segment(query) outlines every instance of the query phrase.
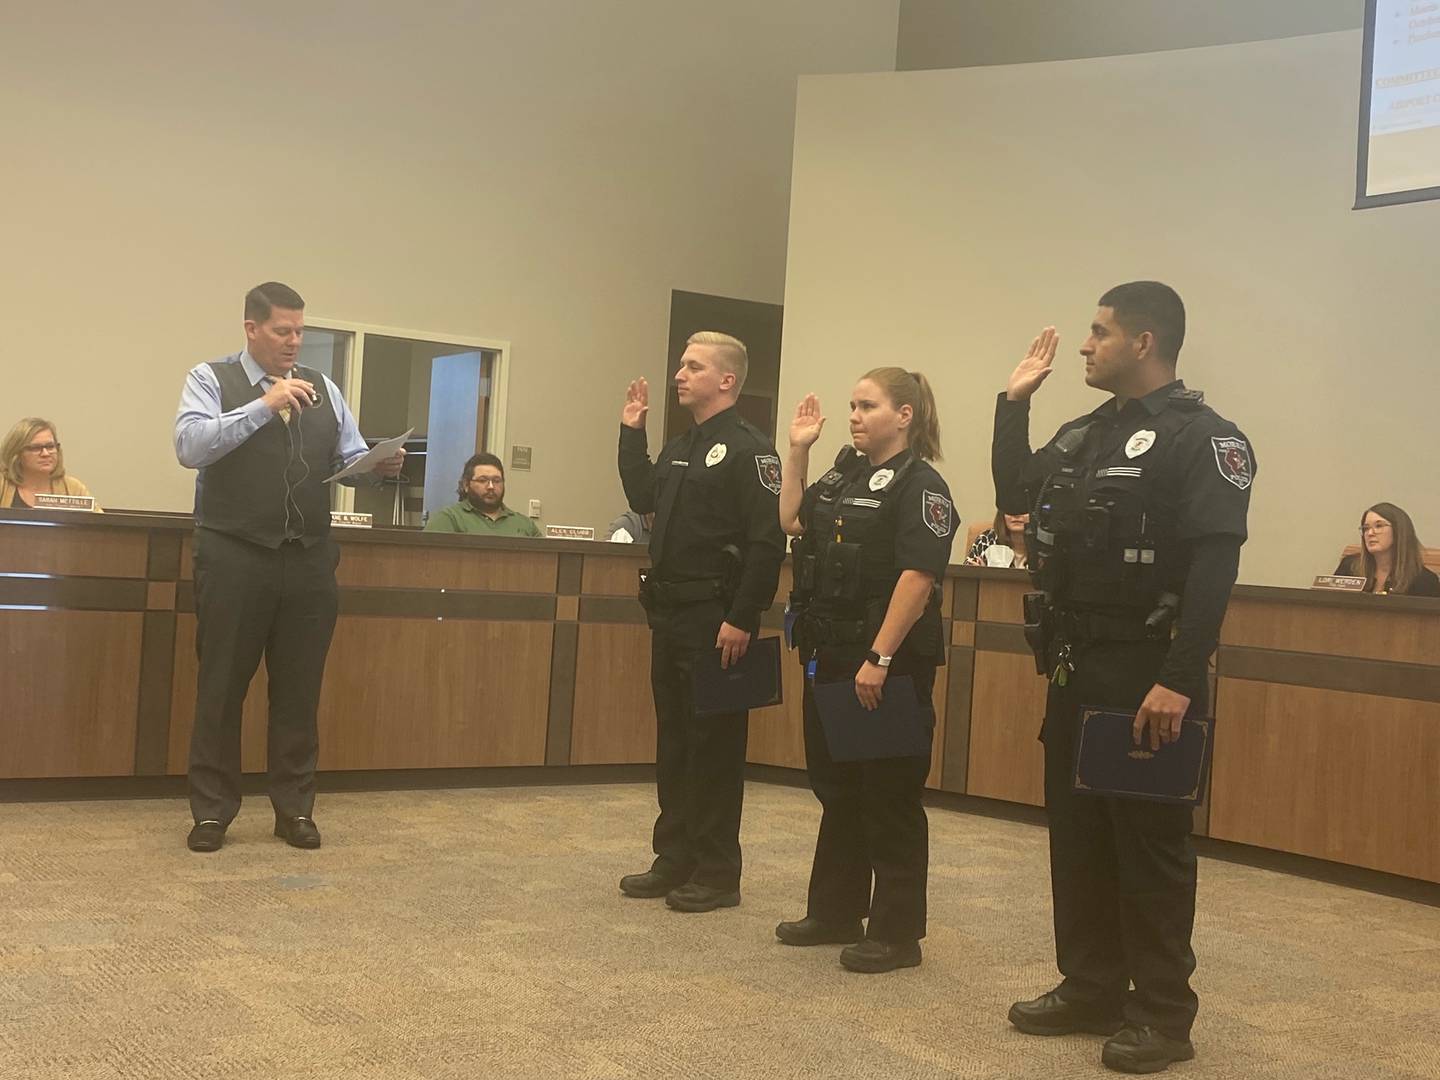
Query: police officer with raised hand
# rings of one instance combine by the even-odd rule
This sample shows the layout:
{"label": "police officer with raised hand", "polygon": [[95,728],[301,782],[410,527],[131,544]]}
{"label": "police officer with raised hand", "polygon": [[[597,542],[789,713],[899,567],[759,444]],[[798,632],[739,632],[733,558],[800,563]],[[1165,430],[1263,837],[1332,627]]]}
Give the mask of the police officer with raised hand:
{"label": "police officer with raised hand", "polygon": [[655,515],[649,547],[652,567],[642,574],[641,597],[652,632],[651,679],[657,718],[657,794],[660,811],[653,830],[654,861],[649,871],[622,877],[619,888],[629,897],[665,897],[670,908],[697,913],[740,903],[741,853],[739,839],[749,713],[695,715],[692,688],[694,665],[718,648],[723,667],[742,659],[776,590],[786,546],[777,515],[781,463],[770,441],[734,409],[749,366],[745,345],[731,336],[707,331],[690,336],[674,380],[680,405],[691,413],[695,426],[666,445],[654,464],[648,459],[645,426],[649,403],[646,380],[631,382],[623,411],[619,445],[619,473],[632,511]]}
{"label": "police officer with raised hand", "polygon": [[897,366],[870,370],[854,387],[850,416],[852,443],[815,484],[805,487],[809,451],[825,422],[813,394],[796,407],[780,501],[781,528],[795,537],[794,641],[807,668],[803,707],[807,768],[812,788],[823,807],[804,919],[779,923],[775,935],[786,944],[800,946],[845,943],[839,961],[850,970],[874,974],[919,965],[926,928],[928,825],[921,799],[930,764],[930,753],[854,761],[833,760],[817,709],[812,682],[853,681],[855,695],[866,709],[874,710],[883,699],[887,679],[904,674],[912,679],[919,705],[933,732],[932,696],[936,667],[944,661],[940,590],[953,542],[953,509],[947,485],[929,462],[940,457],[938,416],[928,380]]}
{"label": "police officer with raised hand", "polygon": [[998,506],[1004,513],[1032,513],[1027,533],[1032,578],[1040,592],[1026,598],[1027,635],[1050,682],[1043,732],[1057,963],[1063,982],[1041,997],[1012,1005],[1008,1019],[1023,1032],[1042,1035],[1088,1032],[1108,1035],[1101,1061],[1119,1072],[1154,1072],[1195,1055],[1189,1037],[1198,1001],[1188,982],[1196,964],[1191,942],[1197,889],[1189,806],[1073,793],[1071,776],[1081,706],[1138,710],[1132,736],[1154,751],[1179,737],[1182,719],[1208,712],[1207,668],[1235,579],[1256,465],[1248,439],[1174,376],[1185,329],[1185,308],[1174,290],[1156,281],[1118,285],[1103,295],[1082,352],[1087,385],[1114,395],[1093,412],[1064,425],[1040,451],[1030,452],[1028,433],[1029,399],[1051,373],[1058,342],[1053,326],[1037,336],[997,401],[992,459]]}

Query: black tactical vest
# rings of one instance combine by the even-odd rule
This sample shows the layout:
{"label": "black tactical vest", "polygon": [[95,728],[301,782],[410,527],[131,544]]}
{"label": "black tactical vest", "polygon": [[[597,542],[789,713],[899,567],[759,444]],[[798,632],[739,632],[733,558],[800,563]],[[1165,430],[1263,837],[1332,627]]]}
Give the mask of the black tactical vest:
{"label": "black tactical vest", "polygon": [[[288,425],[277,413],[255,433],[216,462],[201,469],[197,481],[195,516],[197,526],[232,535],[269,548],[278,548],[287,539],[299,539],[308,546],[330,533],[330,486],[323,482],[334,470],[339,430],[338,414],[329,398],[328,385],[320,373],[296,366],[294,376],[313,383],[321,399],[318,405],[293,411]],[[210,364],[220,384],[222,413],[235,410],[265,395],[264,381],[252,386],[241,363],[221,361]]]}

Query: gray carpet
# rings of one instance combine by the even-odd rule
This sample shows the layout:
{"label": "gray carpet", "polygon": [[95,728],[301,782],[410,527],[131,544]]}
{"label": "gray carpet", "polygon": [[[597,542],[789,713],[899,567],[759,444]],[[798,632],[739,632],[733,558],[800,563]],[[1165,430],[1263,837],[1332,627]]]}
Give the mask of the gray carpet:
{"label": "gray carpet", "polygon": [[[189,818],[182,800],[0,805],[0,1077],[29,1080],[470,1078],[1045,1077],[1101,1077],[1098,1037],[1026,1038],[1003,1021],[1009,1002],[1053,985],[1044,830],[941,810],[932,811],[931,929],[922,968],[876,977],[840,970],[835,948],[789,949],[772,939],[776,921],[801,915],[818,811],[809,792],[752,783],[747,794],[745,903],[735,910],[691,916],[617,894],[617,877],[646,867],[654,791],[639,785],[325,795],[316,811],[326,846],[304,853],[271,838],[268,804],[252,797],[218,855],[192,855],[182,845]],[[1205,860],[1200,873],[1198,1060],[1171,1068],[1176,1076],[1369,1080],[1440,1076],[1440,910],[1250,868]]]}

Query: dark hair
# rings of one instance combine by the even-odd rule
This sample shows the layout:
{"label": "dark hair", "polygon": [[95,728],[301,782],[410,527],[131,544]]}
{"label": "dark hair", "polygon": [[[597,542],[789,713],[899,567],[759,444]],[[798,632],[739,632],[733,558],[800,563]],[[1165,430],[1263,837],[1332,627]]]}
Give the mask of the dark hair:
{"label": "dark hair", "polygon": [[474,469],[480,466],[489,466],[499,469],[503,482],[504,476],[504,467],[500,458],[492,453],[482,452],[474,455],[465,462],[458,485],[458,494],[463,499],[467,496],[469,483],[472,478]]}
{"label": "dark hair", "polygon": [[1424,569],[1424,549],[1418,538],[1412,519],[1406,511],[1392,503],[1380,502],[1369,507],[1361,516],[1361,552],[1350,557],[1348,569],[1355,576],[1364,575],[1367,581],[1367,589],[1374,589],[1376,580],[1376,563],[1374,557],[1365,546],[1363,528],[1366,517],[1373,513],[1391,525],[1393,534],[1392,564],[1386,587],[1388,592],[1405,594]]}
{"label": "dark hair", "polygon": [[1185,336],[1185,308],[1179,295],[1169,286],[1156,281],[1135,281],[1112,287],[1099,299],[1098,306],[1111,308],[1117,321],[1130,336],[1149,331],[1153,335],[1158,354],[1173,365],[1177,361]]}
{"label": "dark hair", "polygon": [[287,310],[303,310],[305,305],[303,298],[293,289],[281,283],[272,281],[260,284],[249,290],[245,297],[244,320],[262,323],[269,319],[272,309],[276,307]]}

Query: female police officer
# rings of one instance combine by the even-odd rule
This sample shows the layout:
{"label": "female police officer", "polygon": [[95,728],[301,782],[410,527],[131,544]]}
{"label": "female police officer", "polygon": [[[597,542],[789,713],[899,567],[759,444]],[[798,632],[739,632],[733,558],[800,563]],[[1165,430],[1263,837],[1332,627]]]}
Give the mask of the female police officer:
{"label": "female police officer", "polygon": [[850,418],[852,442],[816,484],[804,486],[809,452],[825,422],[814,394],[797,406],[780,498],[781,527],[795,540],[794,639],[810,675],[804,687],[804,731],[809,779],[823,810],[809,888],[807,917],[777,926],[777,938],[793,946],[848,942],[839,959],[851,971],[878,972],[919,965],[925,928],[928,826],[921,800],[930,754],[838,763],[832,758],[816,705],[812,682],[853,681],[856,697],[868,711],[878,707],[888,677],[911,676],[925,722],[933,729],[932,693],[936,668],[943,660],[939,589],[953,543],[953,509],[947,485],[929,462],[940,457],[939,429],[933,394],[924,375],[886,366],[863,375],[853,390]]}

